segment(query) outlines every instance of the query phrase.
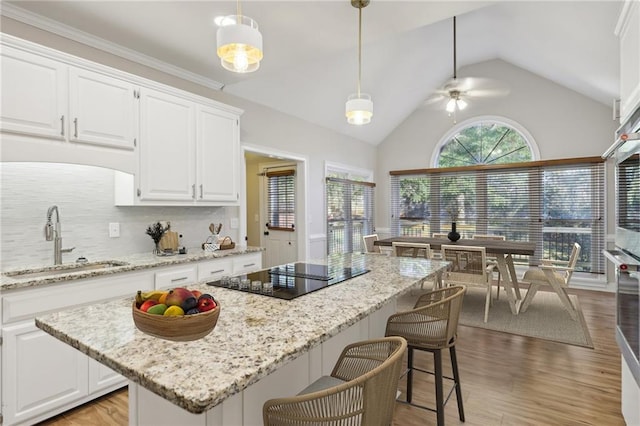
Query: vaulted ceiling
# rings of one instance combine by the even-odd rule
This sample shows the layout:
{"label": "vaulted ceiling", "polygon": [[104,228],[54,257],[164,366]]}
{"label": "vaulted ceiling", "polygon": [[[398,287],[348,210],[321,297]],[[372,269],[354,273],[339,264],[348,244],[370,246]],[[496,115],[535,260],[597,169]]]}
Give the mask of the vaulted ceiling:
{"label": "vaulted ceiling", "polygon": [[500,59],[546,78],[606,105],[619,97],[619,50],[614,31],[622,1],[425,1],[373,0],[363,11],[362,90],[371,94],[374,102],[374,118],[368,126],[350,126],[344,118],[344,104],[348,95],[356,91],[358,66],[357,47],[358,11],[348,0],[288,1],[241,1],[242,12],[258,21],[264,41],[264,59],[259,70],[249,74],[235,74],[223,69],[216,55],[216,27],[213,21],[216,16],[235,14],[237,1],[3,1],[2,14],[208,86],[213,87],[372,144],[378,144],[453,75],[452,17],[457,15],[457,57],[459,76],[464,76],[466,66],[492,59]]}

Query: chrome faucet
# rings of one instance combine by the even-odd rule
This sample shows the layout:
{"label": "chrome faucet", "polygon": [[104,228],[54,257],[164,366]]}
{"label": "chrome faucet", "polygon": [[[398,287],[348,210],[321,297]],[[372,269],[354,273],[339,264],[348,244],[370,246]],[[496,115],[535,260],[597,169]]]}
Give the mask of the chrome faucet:
{"label": "chrome faucet", "polygon": [[[67,253],[72,251],[75,247],[67,249],[62,249],[62,242],[60,221],[58,207],[54,205],[47,210],[47,221],[44,230],[46,241],[54,241],[54,265],[58,265],[62,264],[62,253]],[[56,219],[55,228],[51,220],[55,210]]]}

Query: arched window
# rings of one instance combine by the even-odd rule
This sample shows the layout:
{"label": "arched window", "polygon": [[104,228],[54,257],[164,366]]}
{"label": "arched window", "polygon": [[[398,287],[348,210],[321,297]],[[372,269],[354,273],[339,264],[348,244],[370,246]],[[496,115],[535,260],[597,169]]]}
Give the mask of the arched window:
{"label": "arched window", "polygon": [[536,160],[538,156],[538,151],[533,139],[523,127],[509,119],[494,117],[477,117],[459,124],[443,137],[434,153],[432,164],[437,168],[467,166],[490,164],[505,164]]}

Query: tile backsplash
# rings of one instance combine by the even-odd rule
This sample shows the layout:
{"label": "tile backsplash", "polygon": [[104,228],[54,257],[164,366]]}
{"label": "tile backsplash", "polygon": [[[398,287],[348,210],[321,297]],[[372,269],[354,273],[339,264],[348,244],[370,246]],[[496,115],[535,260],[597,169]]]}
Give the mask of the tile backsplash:
{"label": "tile backsplash", "polygon": [[[208,223],[223,223],[223,235],[230,235],[234,241],[238,241],[237,229],[230,229],[230,219],[240,216],[237,207],[120,207],[114,206],[114,170],[88,166],[51,163],[20,163],[2,162],[0,166],[0,192],[1,196],[0,217],[1,257],[0,268],[4,270],[30,266],[53,265],[53,241],[45,241],[44,228],[48,208],[56,204],[59,210],[63,248],[75,247],[72,253],[63,253],[63,263],[73,262],[82,255],[90,261],[112,259],[125,255],[152,251],[154,246],[152,239],[145,233],[147,226],[158,221],[171,221],[171,229],[182,235],[180,245],[193,248],[199,247],[209,234]],[[109,223],[120,223],[120,238],[109,238]]]}

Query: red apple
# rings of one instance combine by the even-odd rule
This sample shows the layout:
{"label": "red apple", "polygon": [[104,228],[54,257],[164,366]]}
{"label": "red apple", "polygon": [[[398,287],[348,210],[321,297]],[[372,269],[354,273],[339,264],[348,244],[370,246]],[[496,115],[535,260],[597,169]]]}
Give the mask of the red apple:
{"label": "red apple", "polygon": [[201,297],[198,301],[197,308],[199,312],[205,312],[209,311],[213,309],[217,306],[216,302],[211,298],[205,297]]}
{"label": "red apple", "polygon": [[145,301],[140,305],[139,309],[144,312],[148,312],[147,311],[150,307],[155,305],[159,303],[158,302],[150,299]]}

